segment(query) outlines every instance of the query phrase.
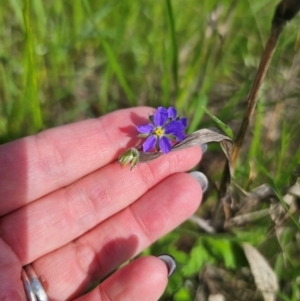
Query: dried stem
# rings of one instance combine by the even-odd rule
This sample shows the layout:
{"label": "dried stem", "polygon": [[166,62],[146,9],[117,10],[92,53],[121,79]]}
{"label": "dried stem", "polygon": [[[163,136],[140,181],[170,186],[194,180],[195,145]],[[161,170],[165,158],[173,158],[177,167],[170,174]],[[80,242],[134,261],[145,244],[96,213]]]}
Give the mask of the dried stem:
{"label": "dried stem", "polygon": [[258,95],[264,79],[269,66],[271,60],[276,48],[277,42],[283,27],[272,26],[271,32],[262,56],[260,64],[255,77],[254,82],[251,88],[247,103],[247,107],[243,117],[242,123],[238,132],[233,151],[232,156],[232,168],[234,172],[237,159],[248,128],[250,122],[254,112],[257,103]]}
{"label": "dried stem", "polygon": [[232,155],[232,171],[234,172],[235,167],[238,156],[247,130],[255,109],[259,92],[267,71],[271,60],[277,45],[277,42],[282,31],[287,21],[290,21],[297,14],[300,9],[300,0],[282,0],[276,8],[274,16],[272,22],[272,26],[269,38],[267,42],[266,46],[262,55],[261,61],[248,97],[247,106],[242,122],[241,126],[237,135]]}

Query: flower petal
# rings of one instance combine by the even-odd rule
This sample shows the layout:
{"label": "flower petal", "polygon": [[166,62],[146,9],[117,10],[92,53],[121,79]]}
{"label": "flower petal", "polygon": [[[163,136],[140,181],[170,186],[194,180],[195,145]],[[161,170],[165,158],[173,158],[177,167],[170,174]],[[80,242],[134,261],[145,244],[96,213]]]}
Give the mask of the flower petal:
{"label": "flower petal", "polygon": [[154,121],[155,125],[160,127],[164,125],[168,118],[168,112],[166,108],[162,107],[158,107],[157,111],[156,112],[154,117]]}
{"label": "flower petal", "polygon": [[151,136],[149,137],[148,137],[146,141],[143,144],[143,152],[148,152],[152,150],[150,149],[153,149],[156,143],[156,136]]}
{"label": "flower petal", "polygon": [[181,132],[173,132],[172,135],[174,135],[176,137],[176,141],[179,142],[181,142],[186,136],[184,132],[180,131]]}
{"label": "flower petal", "polygon": [[169,107],[167,111],[168,111],[168,118],[172,118],[172,120],[175,120],[177,115],[177,110],[173,107]]}
{"label": "flower petal", "polygon": [[183,124],[178,121],[171,121],[165,128],[165,133],[168,134],[172,134],[176,132],[184,132],[184,128]]}
{"label": "flower petal", "polygon": [[146,125],[136,126],[138,127],[136,127],[139,132],[145,134],[149,134],[154,130],[154,126],[150,123]]}
{"label": "flower petal", "polygon": [[159,146],[162,152],[165,153],[165,154],[170,152],[172,145],[170,140],[165,136],[164,136],[159,139]]}
{"label": "flower petal", "polygon": [[178,122],[183,123],[181,124],[185,127],[187,127],[187,118],[183,117],[183,118],[178,119]]}

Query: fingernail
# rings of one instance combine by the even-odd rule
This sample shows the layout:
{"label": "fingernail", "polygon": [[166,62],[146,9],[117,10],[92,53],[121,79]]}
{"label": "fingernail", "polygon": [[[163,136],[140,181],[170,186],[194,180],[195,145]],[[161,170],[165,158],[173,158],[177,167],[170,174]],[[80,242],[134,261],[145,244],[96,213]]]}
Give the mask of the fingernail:
{"label": "fingernail", "polygon": [[193,171],[189,173],[190,175],[196,179],[199,183],[202,189],[202,192],[205,192],[207,190],[208,186],[208,180],[206,176],[202,173],[198,171]]}
{"label": "fingernail", "polygon": [[168,277],[172,276],[176,269],[176,261],[174,257],[168,254],[162,254],[158,256],[156,256],[160,259],[165,263],[168,269]]}
{"label": "fingernail", "polygon": [[205,153],[208,147],[206,143],[204,143],[200,145],[202,152],[202,154]]}

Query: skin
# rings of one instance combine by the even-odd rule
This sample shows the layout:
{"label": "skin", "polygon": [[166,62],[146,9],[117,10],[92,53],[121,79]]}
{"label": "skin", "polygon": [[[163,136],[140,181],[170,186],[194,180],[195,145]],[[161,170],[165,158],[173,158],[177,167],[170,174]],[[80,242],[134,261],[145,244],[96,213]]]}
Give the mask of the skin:
{"label": "skin", "polygon": [[140,145],[140,138],[136,138],[137,132],[136,125],[147,123],[147,115],[154,110],[150,108],[141,107],[116,111],[98,119],[88,120],[52,129],[0,146],[0,276],[0,300],[26,300],[23,284],[20,278],[22,267],[30,262],[44,285],[50,300],[111,301],[141,300],[148,301],[158,300],[167,285],[167,266],[159,259],[152,256],[138,258],[110,275],[99,285],[87,294],[83,294],[92,283],[105,277],[119,266],[143,250],[160,237],[173,229],[190,216],[198,207],[202,197],[201,187],[197,181],[185,172],[197,164],[201,158],[201,147],[194,147],[182,151],[172,152],[146,164],[138,164],[131,172],[129,166],[123,167],[115,160],[123,151],[133,146]]}

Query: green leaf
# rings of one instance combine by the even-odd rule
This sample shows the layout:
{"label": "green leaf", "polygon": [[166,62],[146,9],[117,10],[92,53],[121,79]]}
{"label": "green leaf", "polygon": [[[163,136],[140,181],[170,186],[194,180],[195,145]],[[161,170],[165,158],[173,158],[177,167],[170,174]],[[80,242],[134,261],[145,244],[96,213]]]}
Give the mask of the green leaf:
{"label": "green leaf", "polygon": [[266,229],[263,227],[253,227],[247,231],[239,229],[238,228],[233,230],[235,235],[238,239],[239,241],[243,242],[247,242],[250,244],[254,246],[258,246],[261,242],[265,240],[266,236]]}
{"label": "green leaf", "polygon": [[209,238],[209,237],[205,239],[205,241],[212,254],[216,256],[217,259],[219,259],[223,260],[226,267],[232,269],[237,267],[236,260],[236,255],[237,249],[234,249],[234,245],[233,247],[234,242],[232,242],[226,239],[221,239]]}
{"label": "green leaf", "polygon": [[207,109],[203,106],[202,107],[203,109],[217,124],[232,140],[233,136],[233,133],[231,129],[220,120],[216,117]]}
{"label": "green leaf", "polygon": [[168,19],[170,28],[170,32],[172,51],[172,72],[175,88],[177,93],[179,88],[178,79],[178,50],[175,32],[175,21],[173,13],[171,1],[170,0],[166,0],[167,10]]}
{"label": "green leaf", "polygon": [[278,300],[283,301],[294,301],[294,300],[289,298],[284,294],[280,292],[277,292],[277,294],[279,298]]}
{"label": "green leaf", "polygon": [[191,251],[189,260],[186,265],[182,268],[182,272],[184,276],[191,276],[197,274],[202,267],[203,267],[205,263],[213,263],[215,262],[215,258],[209,253],[206,247],[202,244],[200,239],[200,244],[193,247],[192,251]]}
{"label": "green leaf", "polygon": [[201,94],[197,96],[196,101],[196,107],[194,115],[192,120],[190,124],[188,129],[188,133],[192,133],[197,130],[199,124],[204,114],[203,106],[206,106],[207,104],[207,97],[205,94]]}
{"label": "green leaf", "polygon": [[120,84],[121,85],[126,96],[131,105],[134,106],[136,105],[136,99],[134,93],[128,84],[127,81],[125,73],[123,71],[122,67],[117,58],[116,54],[109,43],[102,37],[101,42],[108,59],[108,60],[118,79]]}
{"label": "green leaf", "polygon": [[174,295],[173,300],[176,301],[190,301],[192,297],[190,293],[186,288],[183,287],[179,289]]}

